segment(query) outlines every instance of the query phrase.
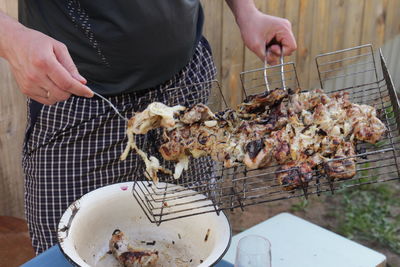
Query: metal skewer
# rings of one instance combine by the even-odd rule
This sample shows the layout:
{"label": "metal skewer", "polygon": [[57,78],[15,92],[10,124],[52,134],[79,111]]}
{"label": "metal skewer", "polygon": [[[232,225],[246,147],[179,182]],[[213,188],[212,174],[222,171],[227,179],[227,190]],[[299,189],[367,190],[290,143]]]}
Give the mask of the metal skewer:
{"label": "metal skewer", "polygon": [[118,116],[119,116],[126,121],[130,121],[128,119],[121,114],[118,110],[108,99],[97,93],[93,91],[94,95],[98,96],[99,97],[110,105],[114,110]]}
{"label": "metal skewer", "polygon": [[281,46],[280,64],[281,70],[281,76],[283,89],[286,90],[285,76],[284,73],[284,65],[283,67],[284,62],[283,47]]}
{"label": "metal skewer", "polygon": [[[281,44],[279,44],[281,49],[280,62],[280,71],[282,83],[283,89],[287,90],[286,89],[285,77],[284,72],[284,61],[283,48]],[[267,47],[267,49],[264,60],[264,79],[266,87],[267,92],[271,91],[270,90],[267,74],[267,70],[268,66],[267,61],[267,56],[269,51],[268,48],[270,47]]]}
{"label": "metal skewer", "polygon": [[267,60],[268,50],[267,50],[264,60],[264,79],[267,90],[268,93],[270,91],[267,75]]}

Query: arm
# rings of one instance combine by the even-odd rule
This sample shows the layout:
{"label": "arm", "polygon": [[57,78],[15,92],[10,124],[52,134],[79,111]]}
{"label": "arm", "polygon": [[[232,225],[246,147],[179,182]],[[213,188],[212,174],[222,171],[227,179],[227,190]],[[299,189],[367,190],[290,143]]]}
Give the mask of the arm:
{"label": "arm", "polygon": [[[283,47],[283,52],[285,56],[290,55],[297,48],[295,39],[291,29],[291,24],[288,20],[264,14],[255,7],[253,0],[226,0],[226,1],[233,13],[240,30],[243,39],[246,46],[264,61],[266,50],[266,46],[274,37]],[[269,64],[277,64],[281,53],[279,45],[272,45],[267,56],[267,60]]]}
{"label": "arm", "polygon": [[62,43],[52,38],[37,31],[27,28],[15,20],[0,11],[0,57],[4,58],[10,63],[13,74],[22,93],[35,100],[43,104],[51,105],[69,98],[71,94],[88,97],[93,97],[93,92],[85,85],[86,81],[79,73],[69,54],[66,46]]}

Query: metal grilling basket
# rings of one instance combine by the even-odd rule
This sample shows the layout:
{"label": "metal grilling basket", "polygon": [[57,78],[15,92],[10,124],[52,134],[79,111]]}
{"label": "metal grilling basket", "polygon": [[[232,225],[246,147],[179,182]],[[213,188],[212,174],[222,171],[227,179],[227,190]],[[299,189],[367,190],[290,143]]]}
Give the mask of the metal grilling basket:
{"label": "metal grilling basket", "polygon": [[[351,102],[361,104],[367,104],[375,107],[379,117],[385,124],[388,130],[384,138],[374,145],[362,142],[356,144],[356,174],[353,178],[344,180],[334,180],[317,171],[312,171],[313,179],[308,185],[288,191],[284,190],[275,177],[278,165],[252,170],[243,165],[225,169],[222,165],[217,164],[206,167],[202,167],[201,171],[207,179],[201,180],[168,177],[164,176],[162,183],[156,184],[150,181],[135,181],[132,193],[149,219],[153,223],[160,224],[165,221],[211,212],[218,212],[225,210],[239,208],[243,209],[247,206],[274,201],[307,196],[313,194],[319,195],[324,192],[333,192],[346,188],[375,183],[400,180],[400,127],[400,107],[394,86],[381,51],[377,60],[370,44],[319,55],[315,58],[321,87],[328,93],[343,91],[349,92]],[[241,78],[244,94],[248,95],[265,91],[266,81],[271,88],[281,87],[294,88],[299,86],[296,70],[294,63],[285,63],[280,65],[243,72]],[[222,92],[217,81],[202,84],[211,88],[212,99]],[[210,96],[194,94],[190,97],[198,98],[197,102],[204,102]],[[222,107],[211,104],[215,111]],[[178,95],[171,95],[171,99],[178,98]],[[174,94],[179,94],[180,90],[173,90]],[[193,171],[189,168],[188,172]]]}

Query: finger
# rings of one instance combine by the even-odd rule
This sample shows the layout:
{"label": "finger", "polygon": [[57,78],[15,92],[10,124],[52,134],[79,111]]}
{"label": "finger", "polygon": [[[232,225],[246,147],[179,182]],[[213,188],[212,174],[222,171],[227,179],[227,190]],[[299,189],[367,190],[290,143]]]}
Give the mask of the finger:
{"label": "finger", "polygon": [[38,88],[32,89],[30,91],[30,96],[40,97],[45,98],[47,98],[48,94],[48,91],[46,89],[39,87]]}
{"label": "finger", "polygon": [[83,84],[87,84],[87,80],[84,77],[80,75],[77,68],[70,55],[68,51],[68,48],[62,43],[57,42],[54,46],[53,50],[56,57],[58,61],[71,75],[74,78]]}
{"label": "finger", "polygon": [[38,75],[37,81],[36,83],[29,81],[24,75],[20,75],[23,73],[17,71],[13,71],[14,76],[19,88],[22,93],[31,98],[36,97],[47,98],[47,90],[39,86],[45,78],[45,76],[41,77],[42,76]]}
{"label": "finger", "polygon": [[275,65],[279,63],[280,56],[278,56],[275,54],[269,51],[267,53],[267,63],[270,65]]}
{"label": "finger", "polygon": [[275,55],[275,56],[280,57],[281,53],[281,49],[280,45],[273,45],[269,48],[270,52],[271,53]]}
{"label": "finger", "polygon": [[93,92],[86,86],[71,76],[71,75],[55,58],[51,65],[52,65],[51,70],[48,75],[49,79],[60,89],[68,92],[78,96],[91,97],[93,96]]}
{"label": "finger", "polygon": [[47,105],[52,105],[56,103],[56,101],[52,102],[49,98],[45,97],[35,96],[30,96],[30,98],[42,104]]}
{"label": "finger", "polygon": [[66,100],[71,96],[71,93],[60,88],[47,76],[45,80],[42,83],[42,88],[48,92],[49,92],[48,96],[49,95],[58,102]]}
{"label": "finger", "polygon": [[297,48],[297,44],[294,36],[292,32],[290,31],[289,31],[282,40],[282,45],[284,49],[284,56],[290,56]]}

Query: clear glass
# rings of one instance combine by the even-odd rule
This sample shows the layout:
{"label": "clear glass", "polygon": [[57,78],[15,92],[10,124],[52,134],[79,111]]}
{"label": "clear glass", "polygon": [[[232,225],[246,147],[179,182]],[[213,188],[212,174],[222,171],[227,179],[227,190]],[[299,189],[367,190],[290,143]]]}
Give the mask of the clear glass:
{"label": "clear glass", "polygon": [[242,238],[239,241],[237,249],[235,263],[235,267],[271,267],[271,245],[269,241],[265,238],[261,236],[255,235],[250,235]]}

